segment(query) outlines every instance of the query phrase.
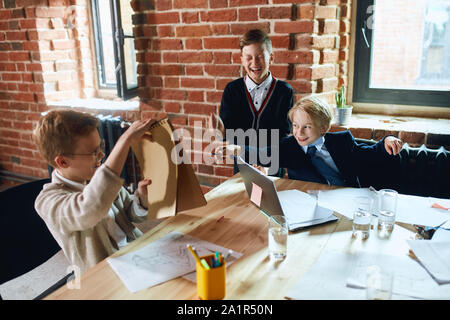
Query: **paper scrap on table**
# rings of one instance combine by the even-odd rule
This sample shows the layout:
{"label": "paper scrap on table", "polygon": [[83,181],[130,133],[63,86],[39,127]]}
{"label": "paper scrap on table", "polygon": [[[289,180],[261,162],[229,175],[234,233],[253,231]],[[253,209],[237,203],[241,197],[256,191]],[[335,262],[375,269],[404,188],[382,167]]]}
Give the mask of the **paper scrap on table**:
{"label": "paper scrap on table", "polygon": [[[214,244],[176,231],[174,231],[138,250],[120,256],[106,259],[107,261],[122,281],[129,291],[133,293],[167,281],[194,271],[196,266],[195,259],[186,247],[189,244],[196,248],[197,252],[200,256],[206,255],[217,251],[223,254],[227,253],[229,249]],[[239,258],[242,254],[235,252],[234,258]]]}
{"label": "paper scrap on table", "polygon": [[408,244],[415,255],[420,261],[425,268],[435,279],[437,283],[442,284],[450,284],[450,241],[441,242],[425,240],[407,240]]}
{"label": "paper scrap on table", "polygon": [[252,182],[252,188],[250,200],[254,203],[259,207],[260,207],[262,195],[262,188],[256,184]]}

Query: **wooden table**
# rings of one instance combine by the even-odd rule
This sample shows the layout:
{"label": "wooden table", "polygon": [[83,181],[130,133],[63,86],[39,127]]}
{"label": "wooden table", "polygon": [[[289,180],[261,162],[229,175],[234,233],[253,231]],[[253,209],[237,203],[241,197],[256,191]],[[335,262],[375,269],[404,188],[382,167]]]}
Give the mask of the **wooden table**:
{"label": "wooden table", "polygon": [[[413,237],[414,233],[397,225],[388,240],[380,240],[372,229],[370,238],[364,241],[352,238],[351,221],[338,214],[340,218],[338,222],[329,223],[290,233],[288,239],[288,254],[284,261],[274,266],[267,255],[267,218],[250,202],[241,177],[237,174],[206,194],[207,206],[187,211],[165,220],[138,239],[112,256],[118,256],[138,249],[172,231],[178,231],[216,244],[243,253],[242,257],[233,263],[227,270],[226,299],[283,299],[286,293],[311,267],[321,254],[329,250],[351,253],[361,250],[368,252],[402,255],[408,254],[409,248],[405,240]],[[48,296],[47,299],[197,299],[196,284],[180,277],[133,294],[128,291],[105,259],[91,269],[84,273],[81,278],[80,289],[69,289],[65,286]],[[318,189],[333,189],[331,186],[294,180],[274,178],[277,190],[296,189],[303,191]]]}

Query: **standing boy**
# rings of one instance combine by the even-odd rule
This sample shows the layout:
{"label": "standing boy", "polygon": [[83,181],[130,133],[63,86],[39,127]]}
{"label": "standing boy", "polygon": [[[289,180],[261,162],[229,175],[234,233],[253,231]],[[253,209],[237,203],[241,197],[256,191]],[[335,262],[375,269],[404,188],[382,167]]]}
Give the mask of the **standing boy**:
{"label": "standing boy", "polygon": [[56,169],[52,172],[51,183],[45,185],[35,201],[35,208],[73,266],[78,267],[82,273],[142,234],[131,222],[141,222],[146,218],[148,205],[147,196],[147,185],[151,183],[148,179],[139,182],[137,192],[131,196],[123,186],[123,180],[120,175],[132,142],[142,138],[152,124],[152,120],[134,122],[120,137],[105,162],[100,163],[104,155],[103,142],[100,138],[97,128],[99,120],[91,115],[71,110],[52,110],[40,119],[34,133],[34,138],[44,159]]}
{"label": "standing boy", "polygon": [[[260,143],[260,129],[267,129],[267,142],[264,147],[280,141],[271,141],[271,130],[278,130],[278,140],[290,134],[290,124],[287,117],[287,113],[294,103],[293,89],[288,83],[277,79],[270,73],[269,68],[273,61],[272,44],[268,35],[263,30],[250,30],[244,34],[239,43],[241,51],[241,63],[246,72],[245,76],[228,83],[223,93],[220,109],[220,117],[225,128],[234,130],[241,129],[245,131],[252,128],[256,134],[256,148]],[[239,140],[235,138],[228,143],[238,144]],[[249,145],[248,141],[243,145]]]}

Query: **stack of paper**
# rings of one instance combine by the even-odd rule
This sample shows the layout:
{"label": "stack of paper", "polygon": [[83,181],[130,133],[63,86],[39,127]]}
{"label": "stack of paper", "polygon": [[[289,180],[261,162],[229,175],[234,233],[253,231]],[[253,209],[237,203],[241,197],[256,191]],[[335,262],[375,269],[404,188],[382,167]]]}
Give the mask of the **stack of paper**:
{"label": "stack of paper", "polygon": [[393,256],[378,254],[362,253],[355,255],[337,252],[324,252],[306,274],[286,293],[286,298],[295,299],[309,299],[328,300],[339,299],[350,300],[366,299],[366,274],[367,268],[377,264],[382,270],[387,270],[394,274],[393,291],[392,299],[450,299],[450,285],[439,286],[425,270],[415,261],[407,256]]}
{"label": "stack of paper", "polygon": [[[118,257],[108,258],[107,261],[122,281],[129,291],[133,293],[178,277],[195,271],[196,263],[194,258],[187,248],[187,243],[195,247],[199,256],[207,255],[217,251],[225,257],[229,251],[229,249],[184,234],[179,232],[174,231],[136,251],[131,252]],[[243,254],[236,252],[232,252],[232,260],[238,259]]]}
{"label": "stack of paper", "polygon": [[[450,206],[450,200],[426,197],[398,194],[396,221],[405,223],[435,227],[439,226],[445,229],[450,229],[450,211],[443,208]],[[342,188],[334,190],[320,190],[318,193],[318,205],[335,211],[345,216],[349,219],[353,219],[353,214],[357,207],[358,197],[372,197],[376,204],[377,198],[377,193],[366,188]],[[377,205],[374,205],[375,210]],[[373,213],[377,214],[376,210]]]}
{"label": "stack of paper", "polygon": [[315,196],[294,189],[292,190],[286,190],[277,192],[280,203],[288,221],[290,229],[301,228],[299,227],[314,225],[326,221],[333,213],[333,211],[317,206],[317,200]]}
{"label": "stack of paper", "polygon": [[410,247],[421,263],[429,273],[433,276],[437,283],[442,284],[450,284],[450,242],[441,242],[425,240],[409,240],[408,243]]}

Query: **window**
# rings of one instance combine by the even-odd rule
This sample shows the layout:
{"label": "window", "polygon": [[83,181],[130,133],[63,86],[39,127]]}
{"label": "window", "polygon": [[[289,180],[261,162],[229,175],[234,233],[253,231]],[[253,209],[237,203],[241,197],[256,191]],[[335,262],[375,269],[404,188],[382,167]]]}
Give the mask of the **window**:
{"label": "window", "polygon": [[133,14],[133,10],[130,5],[130,1],[110,0],[91,0],[92,9],[94,34],[96,51],[98,82],[100,88],[105,89],[113,89],[117,88],[117,95],[125,100],[133,97],[137,95],[137,73],[136,54],[134,46],[133,27],[131,19]]}
{"label": "window", "polygon": [[402,0],[395,1],[389,0],[358,0],[355,42],[355,56],[353,102],[376,103],[450,107],[450,0],[422,0],[418,1]]}

